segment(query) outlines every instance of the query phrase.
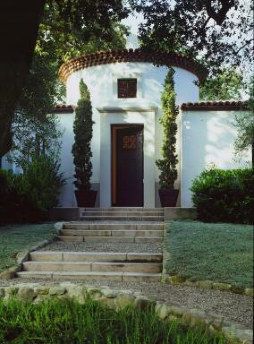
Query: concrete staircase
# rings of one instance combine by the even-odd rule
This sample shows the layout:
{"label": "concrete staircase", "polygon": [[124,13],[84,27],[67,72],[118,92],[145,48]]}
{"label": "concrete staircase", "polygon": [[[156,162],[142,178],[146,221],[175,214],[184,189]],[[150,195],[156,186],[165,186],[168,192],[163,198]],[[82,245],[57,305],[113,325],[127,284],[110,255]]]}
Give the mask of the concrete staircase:
{"label": "concrete staircase", "polygon": [[36,251],[31,253],[29,261],[23,263],[23,271],[19,272],[18,276],[24,278],[49,278],[55,280],[104,280],[129,281],[159,281],[161,277],[162,265],[162,252],[142,252],[142,245],[151,245],[162,242],[164,230],[164,218],[162,209],[126,208],[110,208],[108,209],[80,209],[80,217],[81,221],[64,223],[58,237],[60,241],[67,245],[74,242],[86,244],[96,245],[96,243],[105,243],[115,245],[119,243],[126,243],[126,245],[132,245],[133,253],[126,249],[126,252],[98,252],[97,250],[93,252],[81,251],[77,252],[59,251]]}

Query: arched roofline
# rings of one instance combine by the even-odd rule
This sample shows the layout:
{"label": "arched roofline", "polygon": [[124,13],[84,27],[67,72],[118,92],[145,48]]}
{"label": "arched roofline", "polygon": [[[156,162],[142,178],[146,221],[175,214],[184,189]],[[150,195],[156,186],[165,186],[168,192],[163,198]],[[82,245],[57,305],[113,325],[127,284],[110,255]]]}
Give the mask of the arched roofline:
{"label": "arched roofline", "polygon": [[197,76],[200,82],[203,82],[207,76],[207,69],[198,62],[190,58],[182,56],[176,53],[167,53],[151,51],[146,51],[139,49],[136,50],[130,49],[129,50],[96,52],[96,53],[84,55],[70,60],[65,63],[60,67],[59,72],[60,79],[65,82],[71,74],[79,70],[94,66],[108,64],[124,62],[145,62],[152,63],[157,66],[167,66],[178,67],[186,70],[192,73]]}

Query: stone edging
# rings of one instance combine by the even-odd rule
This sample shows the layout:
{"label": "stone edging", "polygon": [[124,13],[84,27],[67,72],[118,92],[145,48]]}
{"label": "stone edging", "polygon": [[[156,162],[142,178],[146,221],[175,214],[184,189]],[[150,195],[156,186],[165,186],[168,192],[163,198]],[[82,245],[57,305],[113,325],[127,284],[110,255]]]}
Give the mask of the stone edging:
{"label": "stone edging", "polygon": [[181,285],[197,287],[207,289],[213,289],[217,290],[230,292],[234,293],[253,297],[254,292],[254,288],[249,288],[239,287],[226,283],[218,282],[214,282],[210,280],[203,280],[193,281],[185,278],[179,275],[171,275],[164,273],[163,272],[162,281],[162,282],[172,284],[172,285],[176,285],[181,284]]}
{"label": "stone edging", "polygon": [[149,306],[153,306],[157,315],[162,320],[179,320],[184,324],[191,326],[198,324],[205,324],[210,331],[214,332],[218,331],[223,333],[226,337],[236,339],[243,344],[251,344],[253,335],[252,330],[246,328],[241,325],[227,321],[216,315],[212,315],[200,310],[194,309],[186,309],[181,307],[177,307],[162,303],[150,300],[145,296],[139,293],[125,290],[112,290],[107,287],[97,288],[93,286],[77,284],[66,282],[55,285],[35,283],[26,283],[0,288],[0,299],[7,300],[12,297],[16,297],[23,300],[37,303],[55,297],[60,298],[71,298],[82,304],[87,296],[95,300],[101,302],[112,308],[120,309],[130,305],[143,309]]}
{"label": "stone edging", "polygon": [[1,272],[0,273],[0,279],[5,279],[7,280],[15,278],[17,272],[21,271],[23,262],[28,261],[30,252],[36,251],[37,250],[51,243],[55,240],[55,236],[54,238],[48,240],[44,240],[38,243],[37,245],[33,246],[28,250],[23,251],[18,253],[17,258],[17,266],[14,266],[7,269]]}
{"label": "stone edging", "polygon": [[[203,280],[193,281],[182,276],[176,274],[171,276],[167,271],[166,266],[167,261],[170,257],[170,254],[164,244],[163,251],[163,258],[162,283],[168,283],[172,285],[177,285],[181,284],[182,285],[195,287],[207,289],[213,289],[217,290],[230,292],[234,293],[253,297],[254,293],[254,288],[249,288],[239,287],[226,283],[219,282],[215,282],[210,280]],[[167,234],[167,230],[164,224],[164,241]]]}

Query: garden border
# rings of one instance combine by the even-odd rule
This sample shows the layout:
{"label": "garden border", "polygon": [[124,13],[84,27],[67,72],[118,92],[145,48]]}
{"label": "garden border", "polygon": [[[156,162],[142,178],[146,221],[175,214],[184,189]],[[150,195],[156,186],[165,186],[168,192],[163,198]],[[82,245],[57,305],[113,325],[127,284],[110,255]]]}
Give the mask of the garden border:
{"label": "garden border", "polygon": [[132,305],[138,308],[143,309],[150,306],[154,307],[155,312],[162,321],[173,320],[179,320],[184,324],[191,326],[198,324],[203,324],[212,332],[222,332],[227,338],[236,339],[243,344],[251,344],[253,339],[253,331],[239,324],[227,321],[218,316],[209,314],[203,311],[195,309],[188,309],[181,307],[177,307],[149,299],[141,293],[123,290],[113,290],[104,286],[97,288],[93,286],[77,284],[66,282],[55,285],[35,283],[19,284],[12,286],[0,288],[0,299],[7,300],[10,298],[15,297],[23,300],[37,303],[55,297],[62,299],[67,297],[75,300],[80,303],[83,303],[87,297],[105,304],[112,308],[119,309]]}

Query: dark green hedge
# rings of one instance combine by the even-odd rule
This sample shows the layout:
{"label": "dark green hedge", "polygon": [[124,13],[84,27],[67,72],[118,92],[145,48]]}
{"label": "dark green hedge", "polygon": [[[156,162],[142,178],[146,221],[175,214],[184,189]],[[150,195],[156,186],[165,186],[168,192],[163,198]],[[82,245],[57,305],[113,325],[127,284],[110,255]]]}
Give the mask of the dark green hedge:
{"label": "dark green hedge", "polygon": [[203,171],[194,181],[191,190],[193,194],[192,198],[195,208],[196,206],[198,219],[205,222],[221,222],[240,223],[253,224],[254,220],[254,171],[251,169],[235,169],[229,170],[213,169]]}

